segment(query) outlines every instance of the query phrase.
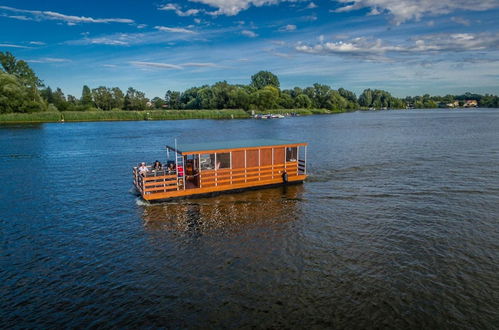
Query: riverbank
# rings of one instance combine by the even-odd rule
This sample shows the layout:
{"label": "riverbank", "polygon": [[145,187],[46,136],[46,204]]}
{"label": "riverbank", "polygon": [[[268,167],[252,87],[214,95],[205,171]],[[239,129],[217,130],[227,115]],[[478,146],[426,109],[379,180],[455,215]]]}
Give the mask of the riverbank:
{"label": "riverbank", "polygon": [[[153,120],[172,120],[195,119],[236,119],[251,118],[251,114],[243,110],[151,110],[147,111],[88,111],[82,112],[76,111],[54,112],[18,113],[0,114],[0,124],[60,122],[111,121],[130,121]],[[294,113],[300,115],[327,114],[341,112],[343,111],[330,111],[323,109],[282,109],[278,110],[256,111],[254,113],[270,113],[279,114]]]}

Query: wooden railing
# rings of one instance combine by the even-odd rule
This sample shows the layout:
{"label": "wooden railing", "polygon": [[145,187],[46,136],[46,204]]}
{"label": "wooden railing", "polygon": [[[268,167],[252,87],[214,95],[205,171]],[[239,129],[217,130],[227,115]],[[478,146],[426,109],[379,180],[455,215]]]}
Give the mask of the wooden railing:
{"label": "wooden railing", "polygon": [[[283,173],[286,172],[288,178],[304,174],[305,172],[305,163],[302,159],[297,161],[281,164],[235,169],[202,170],[199,176],[199,188],[205,188],[219,186],[228,186],[254,182],[269,181],[270,184],[272,180],[278,179],[283,180]],[[183,178],[179,178],[176,173],[172,174],[166,171],[148,172],[146,176],[139,174],[137,167],[134,167],[133,171],[134,179],[134,184],[142,194],[150,194],[182,190],[184,189],[183,182]]]}
{"label": "wooden railing", "polygon": [[261,166],[237,169],[205,170],[201,172],[200,179],[200,187],[208,187],[228,185],[238,184],[250,182],[267,181],[281,178],[285,170],[289,177],[298,175],[298,166],[297,162],[289,162],[284,164]]}
{"label": "wooden railing", "polygon": [[148,194],[161,192],[174,191],[179,190],[179,187],[177,174],[170,174],[167,170],[157,171],[152,171],[147,173],[146,176],[139,174],[138,170],[135,166],[133,170],[134,178],[134,184],[137,188],[143,194]]}

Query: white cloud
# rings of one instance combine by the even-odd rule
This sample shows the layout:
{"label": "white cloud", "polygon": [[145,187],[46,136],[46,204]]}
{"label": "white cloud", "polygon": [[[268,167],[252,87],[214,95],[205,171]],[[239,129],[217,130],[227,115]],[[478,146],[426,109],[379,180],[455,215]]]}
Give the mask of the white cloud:
{"label": "white cloud", "polygon": [[333,12],[347,12],[364,8],[371,8],[370,14],[374,15],[386,12],[392,15],[394,24],[400,24],[409,20],[418,20],[424,16],[431,15],[447,14],[457,10],[482,11],[499,7],[499,1],[495,0],[440,0],[436,1],[430,0],[335,0],[345,6],[338,8]]}
{"label": "white cloud", "polygon": [[0,47],[13,48],[29,48],[31,47],[20,45],[12,44],[8,44],[0,43]]}
{"label": "white cloud", "polygon": [[300,0],[188,0],[194,2],[205,4],[215,8],[217,8],[217,10],[213,12],[206,12],[207,14],[216,15],[222,15],[233,16],[238,14],[239,12],[247,9],[251,6],[259,7],[265,5],[272,5],[277,4],[281,2],[295,2]]}
{"label": "white cloud", "polygon": [[194,34],[197,32],[188,29],[182,28],[176,28],[161,26],[155,26],[155,29],[160,30],[158,31],[177,33],[185,33]]}
{"label": "white cloud", "polygon": [[180,64],[175,64],[156,62],[134,61],[129,62],[129,63],[135,66],[140,67],[148,67],[164,69],[170,69],[181,70],[185,68],[192,67],[202,68],[203,67],[217,67],[218,65],[214,63],[206,62],[191,62]]}
{"label": "white cloud", "polygon": [[95,38],[86,38],[82,40],[79,44],[98,44],[102,45],[121,46],[126,46],[130,45],[130,42],[126,40],[122,40],[111,37],[97,37]]}
{"label": "white cloud", "polygon": [[318,44],[314,45],[299,44],[294,48],[300,52],[312,54],[329,55],[340,55],[359,56],[369,58],[377,57],[379,59],[387,53],[408,54],[420,54],[442,52],[457,52],[476,51],[499,50],[499,33],[481,33],[477,34],[467,33],[442,34],[438,34],[426,35],[415,38],[409,43],[398,45],[392,45],[384,42],[380,39],[376,39],[361,37],[355,38],[348,41],[327,42],[323,42],[323,38]]}
{"label": "white cloud", "polygon": [[[56,20],[65,22],[69,25],[74,25],[78,23],[122,23],[131,24],[135,22],[131,19],[117,18],[96,18],[80,16],[67,15],[56,12],[50,11],[27,10],[4,6],[0,6],[0,10],[26,14],[23,16],[11,16],[11,18],[16,18],[16,19],[41,21],[42,20]],[[31,17],[27,16],[26,15],[31,15]]]}
{"label": "white cloud", "polygon": [[165,5],[158,8],[158,10],[167,11],[173,11],[179,16],[185,17],[186,16],[191,16],[196,15],[202,11],[198,9],[189,9],[185,11],[182,11],[182,9],[179,5],[171,3],[169,3]]}
{"label": "white cloud", "polygon": [[289,32],[294,31],[296,30],[297,26],[292,24],[287,24],[289,25],[284,26],[279,29],[279,31],[285,32]]}
{"label": "white cloud", "polygon": [[240,33],[243,35],[248,37],[253,38],[258,36],[259,35],[254,32],[250,30],[244,30]]}
{"label": "white cloud", "polygon": [[218,65],[214,63],[207,63],[195,62],[191,62],[189,63],[185,63],[180,66],[185,67],[217,67]]}
{"label": "white cloud", "polygon": [[31,60],[27,60],[27,62],[34,63],[57,63],[72,62],[68,59],[62,58],[55,58],[45,57],[43,58],[35,59]]}
{"label": "white cloud", "polygon": [[461,17],[457,17],[453,16],[455,17],[451,17],[451,21],[456,22],[454,23],[460,24],[465,26],[469,26],[471,24],[470,20]]}
{"label": "white cloud", "polygon": [[5,16],[10,18],[19,20],[28,21],[33,20],[32,18],[22,15],[5,15]]}
{"label": "white cloud", "polygon": [[46,44],[45,42],[37,41],[30,41],[29,44],[34,45],[40,45],[38,46],[46,45]]}
{"label": "white cloud", "polygon": [[129,63],[135,66],[142,67],[148,67],[164,69],[174,69],[179,70],[183,69],[182,66],[172,64],[163,63],[151,62],[133,61],[129,62]]}
{"label": "white cloud", "polygon": [[137,27],[138,29],[142,29],[147,27],[149,25],[145,24],[138,24]]}
{"label": "white cloud", "polygon": [[318,7],[314,2],[310,2],[307,6],[306,8],[309,9],[314,9]]}

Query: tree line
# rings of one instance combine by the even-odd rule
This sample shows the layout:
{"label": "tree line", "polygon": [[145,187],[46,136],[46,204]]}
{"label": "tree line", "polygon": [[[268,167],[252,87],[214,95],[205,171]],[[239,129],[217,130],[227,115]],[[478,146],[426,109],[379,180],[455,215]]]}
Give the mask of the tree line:
{"label": "tree line", "polygon": [[371,108],[399,109],[409,106],[417,108],[434,108],[443,104],[472,99],[477,100],[480,107],[499,107],[499,96],[466,93],[462,95],[431,96],[427,94],[422,96],[398,98],[383,90],[365,89],[359,97],[351,91],[341,88],[336,90],[327,85],[317,83],[305,88],[281,89],[278,77],[271,72],[261,71],[252,76],[249,85],[231,84],[224,81],[209,85],[189,88],[183,92],[168,90],[163,97],[146,98],[145,93],[130,87],[124,92],[119,88],[101,86],[93,89],[83,85],[81,96],[65,95],[61,88],[53,89],[49,86],[45,86],[25,61],[16,59],[10,52],[0,52],[0,113],[18,112],[27,113],[44,111],[133,110],[162,109],[242,109],[247,110],[296,109],[324,109],[338,111],[348,111]]}

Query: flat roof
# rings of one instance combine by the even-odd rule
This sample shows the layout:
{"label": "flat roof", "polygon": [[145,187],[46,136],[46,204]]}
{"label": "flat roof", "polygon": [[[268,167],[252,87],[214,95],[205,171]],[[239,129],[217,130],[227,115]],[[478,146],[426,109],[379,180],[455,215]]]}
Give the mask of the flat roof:
{"label": "flat roof", "polygon": [[[246,148],[271,146],[284,145],[304,145],[307,143],[286,140],[280,139],[253,139],[249,140],[231,140],[221,141],[207,142],[192,144],[187,144],[181,143],[177,144],[177,152],[182,153],[188,153],[198,151],[225,150],[226,149],[239,149]],[[172,150],[175,150],[175,148],[167,145],[166,147]]]}

